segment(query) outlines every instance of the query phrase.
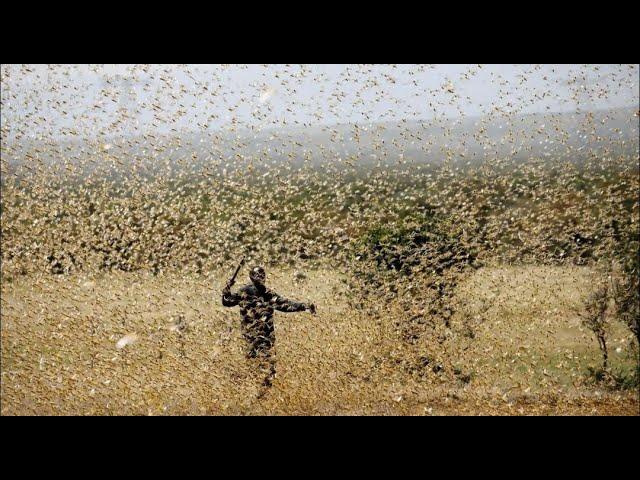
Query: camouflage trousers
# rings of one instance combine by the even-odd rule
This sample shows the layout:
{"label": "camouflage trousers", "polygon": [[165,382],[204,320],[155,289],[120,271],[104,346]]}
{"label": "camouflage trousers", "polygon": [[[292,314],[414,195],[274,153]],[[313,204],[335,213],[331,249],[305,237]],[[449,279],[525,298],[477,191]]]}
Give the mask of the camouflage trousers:
{"label": "camouflage trousers", "polygon": [[243,321],[242,330],[243,337],[247,343],[247,347],[246,354],[247,358],[256,363],[257,367],[264,375],[263,385],[267,386],[271,386],[273,380],[276,372],[275,365],[275,360],[273,356],[273,352],[275,341],[274,327],[272,318],[262,318],[251,321]]}

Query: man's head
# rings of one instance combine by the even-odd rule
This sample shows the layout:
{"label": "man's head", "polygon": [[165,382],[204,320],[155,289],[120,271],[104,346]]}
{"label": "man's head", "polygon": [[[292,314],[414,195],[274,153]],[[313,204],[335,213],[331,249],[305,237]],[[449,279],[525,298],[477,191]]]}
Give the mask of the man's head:
{"label": "man's head", "polygon": [[263,286],[266,278],[266,274],[264,268],[260,266],[252,267],[249,276],[254,285],[258,285]]}

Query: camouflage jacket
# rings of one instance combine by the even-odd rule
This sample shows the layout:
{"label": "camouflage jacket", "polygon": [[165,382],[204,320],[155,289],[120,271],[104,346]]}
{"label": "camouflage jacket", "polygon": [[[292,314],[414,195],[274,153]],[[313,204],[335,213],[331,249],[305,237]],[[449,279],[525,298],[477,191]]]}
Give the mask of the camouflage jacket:
{"label": "camouflage jacket", "polygon": [[259,288],[252,284],[249,284],[239,289],[237,293],[233,293],[229,290],[223,290],[222,297],[222,304],[226,307],[240,306],[240,312],[245,323],[252,323],[259,320],[267,321],[271,319],[275,310],[283,312],[297,312],[307,310],[306,304],[289,300],[279,295],[273,291],[265,287]]}

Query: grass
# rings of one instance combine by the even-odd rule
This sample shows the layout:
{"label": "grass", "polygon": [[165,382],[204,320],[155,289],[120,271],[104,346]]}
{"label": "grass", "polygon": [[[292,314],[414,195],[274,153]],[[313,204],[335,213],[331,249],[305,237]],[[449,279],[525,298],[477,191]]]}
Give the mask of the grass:
{"label": "grass", "polygon": [[[257,400],[257,380],[251,364],[243,357],[237,309],[224,309],[217,299],[225,277],[224,271],[207,277],[115,272],[93,276],[23,277],[2,286],[2,414],[376,414],[552,413],[559,414],[609,413],[638,414],[638,399],[632,389],[597,397],[593,393],[599,386],[577,381],[591,365],[597,365],[598,348],[594,338],[581,330],[570,309],[589,291],[590,269],[539,267],[533,268],[494,267],[479,270],[457,289],[457,294],[491,302],[476,327],[475,340],[462,335],[454,318],[451,338],[441,345],[429,336],[416,346],[400,343],[394,323],[403,313],[389,313],[370,303],[365,310],[352,309],[345,300],[348,292],[336,271],[324,269],[306,272],[308,278],[296,283],[291,270],[270,270],[269,283],[284,296],[317,302],[319,315],[276,313],[278,376],[271,392]],[[169,321],[180,313],[186,316],[188,328],[182,337],[168,329]],[[515,304],[531,304],[534,293],[524,286],[535,285],[539,295],[548,298],[537,307],[511,312]],[[612,354],[612,367],[629,370],[634,365],[632,356]],[[118,338],[135,331],[140,341],[121,350],[114,348]],[[621,324],[611,332],[612,346],[628,340],[628,333]],[[431,356],[426,369],[420,371],[420,356]],[[436,373],[432,367],[443,360],[443,369]]]}

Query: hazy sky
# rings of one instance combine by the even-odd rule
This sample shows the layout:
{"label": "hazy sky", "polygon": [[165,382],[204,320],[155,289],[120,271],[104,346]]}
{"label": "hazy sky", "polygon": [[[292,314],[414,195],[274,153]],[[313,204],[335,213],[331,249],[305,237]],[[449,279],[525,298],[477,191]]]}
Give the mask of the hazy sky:
{"label": "hazy sky", "polygon": [[275,65],[3,65],[1,73],[2,131],[6,141],[19,132],[27,137],[59,138],[65,134],[88,138],[187,131],[206,131],[232,127],[261,129],[265,128],[357,122],[397,121],[445,116],[585,110],[632,106],[639,108],[638,65]]}

